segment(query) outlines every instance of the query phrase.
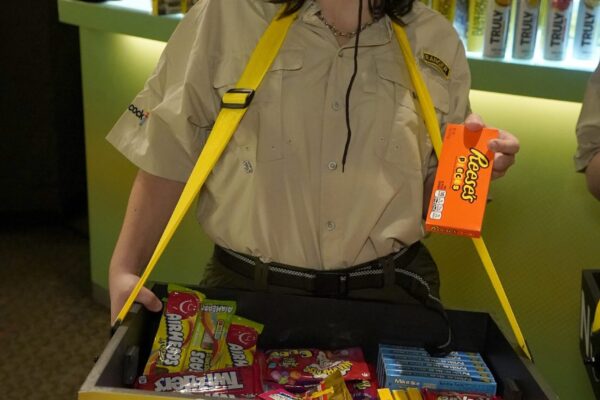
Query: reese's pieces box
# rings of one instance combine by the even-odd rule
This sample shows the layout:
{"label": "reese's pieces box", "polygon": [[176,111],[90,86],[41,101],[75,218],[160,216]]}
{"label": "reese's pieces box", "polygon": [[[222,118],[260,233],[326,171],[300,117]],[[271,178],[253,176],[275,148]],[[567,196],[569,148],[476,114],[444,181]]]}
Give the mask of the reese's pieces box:
{"label": "reese's pieces box", "polygon": [[469,131],[462,125],[448,124],[445,133],[442,150],[432,192],[425,225],[426,231],[473,237],[480,237],[481,230],[493,165],[494,153],[486,147],[489,140],[498,137],[498,130],[485,128],[478,132]]}

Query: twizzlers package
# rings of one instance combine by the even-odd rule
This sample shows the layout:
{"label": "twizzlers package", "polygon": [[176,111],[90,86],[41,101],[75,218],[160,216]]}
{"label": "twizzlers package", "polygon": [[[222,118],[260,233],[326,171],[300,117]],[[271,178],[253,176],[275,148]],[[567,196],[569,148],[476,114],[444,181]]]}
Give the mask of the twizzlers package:
{"label": "twizzlers package", "polygon": [[357,380],[370,379],[370,372],[359,347],[350,348],[332,351],[313,349],[285,349],[269,350],[265,352],[265,379],[284,385],[293,385],[320,381],[338,370],[345,380]]}
{"label": "twizzlers package", "polygon": [[235,397],[253,397],[262,392],[262,388],[258,377],[259,373],[254,367],[242,367],[240,368],[227,369],[205,372],[195,372],[191,371],[175,373],[148,376],[144,375],[140,376],[136,383],[136,388],[146,390],[158,392],[201,393],[209,395],[229,395]]}
{"label": "twizzlers package", "polygon": [[445,133],[443,144],[426,219],[425,227],[427,231],[448,234],[475,237],[480,237],[489,186],[491,179],[494,153],[486,147],[489,140],[498,137],[498,130],[485,128],[478,132],[467,131],[464,125],[448,124]]}

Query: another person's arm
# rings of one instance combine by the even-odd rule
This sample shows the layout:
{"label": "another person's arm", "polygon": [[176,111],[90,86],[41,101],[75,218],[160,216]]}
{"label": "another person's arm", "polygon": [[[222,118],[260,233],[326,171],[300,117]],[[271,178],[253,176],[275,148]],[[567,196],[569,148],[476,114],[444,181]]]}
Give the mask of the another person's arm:
{"label": "another person's arm", "polygon": [[591,161],[589,163],[585,171],[587,181],[587,185],[590,192],[595,197],[600,201],[600,152],[595,154]]}
{"label": "another person's arm", "polygon": [[[139,170],[132,187],[122,228],[111,260],[109,272],[109,284],[111,308],[111,321],[115,321],[117,316],[139,278],[138,275],[147,264],[184,187],[183,183],[158,177],[143,171]],[[159,311],[162,306],[161,302],[148,288],[142,288],[136,300],[152,311]]]}
{"label": "another person's arm", "polygon": [[577,141],[577,149],[574,159],[577,172],[585,172],[588,188],[591,194],[600,200],[600,63],[597,68],[588,81],[582,107],[576,127]]}

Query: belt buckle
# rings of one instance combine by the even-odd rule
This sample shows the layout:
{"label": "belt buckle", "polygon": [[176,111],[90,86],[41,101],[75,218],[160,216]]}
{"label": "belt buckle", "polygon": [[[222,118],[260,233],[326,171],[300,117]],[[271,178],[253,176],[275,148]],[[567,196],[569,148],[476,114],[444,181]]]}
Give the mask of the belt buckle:
{"label": "belt buckle", "polygon": [[334,272],[319,272],[315,274],[313,291],[317,296],[330,297],[343,297],[347,295],[348,291],[348,287],[347,283],[348,277],[348,273]]}

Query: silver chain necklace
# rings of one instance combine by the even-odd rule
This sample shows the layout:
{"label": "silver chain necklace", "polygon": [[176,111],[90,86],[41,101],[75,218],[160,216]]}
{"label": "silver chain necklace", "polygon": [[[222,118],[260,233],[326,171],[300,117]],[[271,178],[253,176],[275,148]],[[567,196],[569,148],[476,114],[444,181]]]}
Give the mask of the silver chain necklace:
{"label": "silver chain necklace", "polygon": [[376,20],[366,23],[361,26],[359,30],[350,32],[346,32],[338,30],[335,26],[327,21],[323,15],[321,10],[319,10],[316,15],[331,32],[334,36],[339,37],[353,38],[358,33],[363,31],[377,21]]}

